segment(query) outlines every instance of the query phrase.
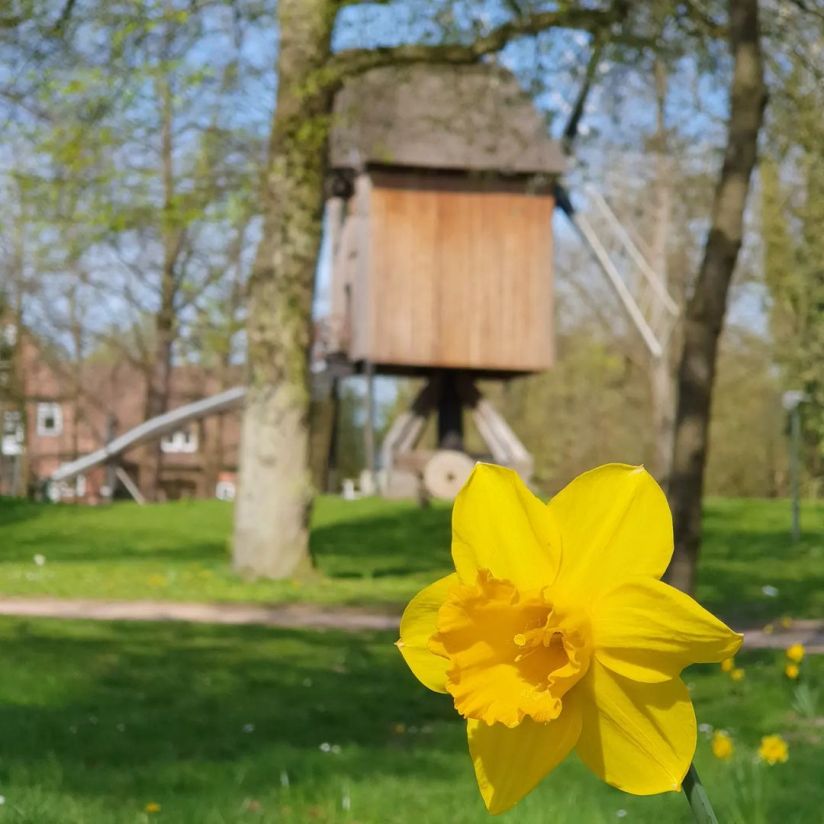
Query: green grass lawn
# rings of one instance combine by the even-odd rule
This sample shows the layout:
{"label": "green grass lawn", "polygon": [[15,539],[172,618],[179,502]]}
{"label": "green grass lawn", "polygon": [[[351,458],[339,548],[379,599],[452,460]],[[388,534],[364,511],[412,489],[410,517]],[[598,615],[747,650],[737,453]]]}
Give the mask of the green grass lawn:
{"label": "green grass lawn", "polygon": [[[3,658],[0,698],[0,821],[40,824],[115,824],[153,821],[198,824],[234,822],[346,822],[350,824],[467,824],[487,820],[474,782],[461,723],[447,697],[430,693],[413,679],[386,633],[342,634],[174,624],[118,624],[0,619],[0,646]],[[805,718],[792,709],[793,686],[783,678],[780,652],[740,655],[747,677],[736,685],[716,667],[694,667],[686,672],[700,722],[727,728],[737,748],[731,764],[713,759],[706,734],[699,736],[697,766],[724,823],[820,822],[824,799],[821,775],[823,722],[822,709]],[[677,794],[645,798],[628,797],[600,783],[573,757],[501,822],[580,824],[618,822],[624,809],[627,821],[675,824],[691,820],[685,800]],[[782,733],[791,747],[788,764],[753,769],[753,755],[763,734]],[[803,662],[803,678],[822,683],[824,658]],[[156,816],[143,813],[149,802],[162,806]]]}
{"label": "green grass lawn", "polygon": [[[413,504],[370,499],[351,502],[321,496],[314,511],[312,545],[319,573],[311,580],[290,582],[242,582],[229,568],[230,505],[217,501],[189,501],[141,507],[125,502],[101,509],[0,500],[0,594],[219,601],[303,601],[373,605],[400,605],[425,584],[449,570],[449,508],[443,505],[422,510]],[[738,622],[760,622],[784,615],[799,617],[824,615],[824,504],[807,504],[803,511],[804,535],[797,545],[789,540],[789,508],[786,501],[712,500],[707,503],[699,598],[709,607]],[[777,596],[764,595],[763,586],[776,587]],[[42,565],[35,564],[37,554],[46,559]]]}

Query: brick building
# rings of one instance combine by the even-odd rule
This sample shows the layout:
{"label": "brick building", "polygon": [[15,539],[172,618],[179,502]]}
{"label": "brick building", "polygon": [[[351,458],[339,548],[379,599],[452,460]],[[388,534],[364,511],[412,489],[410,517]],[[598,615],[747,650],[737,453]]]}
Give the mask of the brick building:
{"label": "brick building", "polygon": [[[62,464],[100,448],[113,438],[145,420],[146,375],[128,360],[89,362],[79,366],[69,363],[24,331],[19,335],[11,322],[2,324],[3,345],[0,357],[0,414],[3,435],[0,441],[0,495],[39,493],[55,499],[92,503],[107,501],[113,476],[106,466],[98,466],[70,481],[48,485],[48,478]],[[158,495],[161,500],[185,497],[233,497],[240,426],[238,410],[201,419],[163,437],[160,442],[161,466]],[[240,379],[239,374],[230,374],[222,381],[199,366],[187,365],[173,368],[170,391],[170,410],[218,392]],[[119,464],[139,489],[145,492],[149,481],[149,457],[158,444],[144,444],[121,456]],[[120,481],[114,482],[116,497],[128,494]]]}

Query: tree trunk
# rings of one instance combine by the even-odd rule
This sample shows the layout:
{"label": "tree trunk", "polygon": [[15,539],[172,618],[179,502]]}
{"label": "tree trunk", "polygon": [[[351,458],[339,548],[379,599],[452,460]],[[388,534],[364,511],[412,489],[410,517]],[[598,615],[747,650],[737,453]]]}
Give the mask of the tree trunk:
{"label": "tree trunk", "polygon": [[327,146],[333,89],[316,81],[330,55],[334,5],[326,0],[280,0],[278,11],[280,42],[278,61],[278,95],[269,148],[268,171],[263,199],[264,231],[250,278],[248,321],[248,391],[242,425],[239,486],[235,512],[234,567],[243,574],[273,578],[286,578],[312,566],[308,546],[308,517],[313,492],[308,463],[309,368],[308,359],[312,329],[311,311],[317,258],[320,245]]}
{"label": "tree trunk", "polygon": [[675,523],[675,551],[667,576],[669,582],[688,593],[694,590],[701,538],[701,508],[709,429],[709,418],[716,365],[718,342],[723,323],[729,287],[742,241],[744,213],[752,171],[756,162],[758,138],[766,99],[759,37],[758,0],[730,0],[730,44],[734,61],[727,143],[723,165],[715,192],[711,224],[694,292],[687,305],[684,334],[684,345],[678,373],[677,400],[673,467],[670,485],[670,499]]}
{"label": "tree trunk", "polygon": [[[182,232],[176,214],[173,150],[173,92],[169,78],[165,77],[158,82],[158,95],[161,102],[161,157],[164,200],[161,231],[163,250],[163,260],[160,289],[160,305],[155,318],[154,354],[147,387],[146,418],[152,418],[168,411],[174,340],[176,335],[176,307],[177,285],[176,268],[182,240]],[[149,500],[158,500],[162,467],[162,451],[158,440],[147,446],[147,484],[143,492]]]}

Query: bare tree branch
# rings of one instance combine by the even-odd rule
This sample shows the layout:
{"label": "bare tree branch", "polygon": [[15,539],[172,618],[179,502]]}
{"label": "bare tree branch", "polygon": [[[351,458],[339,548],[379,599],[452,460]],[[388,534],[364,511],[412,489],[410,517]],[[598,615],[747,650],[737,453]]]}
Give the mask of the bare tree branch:
{"label": "bare tree branch", "polygon": [[803,13],[808,14],[817,18],[820,20],[824,20],[824,10],[815,0],[812,2],[808,2],[808,0],[789,0],[790,3],[794,5]]}
{"label": "bare tree branch", "polygon": [[469,43],[407,44],[391,47],[345,49],[333,56],[324,70],[322,79],[331,86],[336,86],[346,78],[376,68],[389,65],[406,65],[418,63],[467,64],[476,62],[485,56],[500,51],[512,40],[555,28],[577,29],[595,33],[605,32],[614,25],[622,23],[629,13],[629,4],[624,0],[615,0],[603,9],[573,8],[531,13],[509,20]]}
{"label": "bare tree branch", "polygon": [[586,68],[583,80],[565,128],[562,134],[562,143],[564,151],[570,154],[577,136],[579,124],[582,118],[600,60],[603,53],[603,41],[601,37],[596,36]]}
{"label": "bare tree branch", "polygon": [[54,26],[54,31],[59,34],[63,33],[71,18],[76,0],[66,0],[63,6],[60,16]]}

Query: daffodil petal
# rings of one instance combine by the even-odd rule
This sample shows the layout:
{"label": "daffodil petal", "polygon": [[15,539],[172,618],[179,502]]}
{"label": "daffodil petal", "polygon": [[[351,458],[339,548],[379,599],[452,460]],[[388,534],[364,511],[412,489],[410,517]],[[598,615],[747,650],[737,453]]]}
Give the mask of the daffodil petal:
{"label": "daffodil petal", "polygon": [[636,681],[649,682],[666,681],[678,676],[683,668],[693,663],[719,662],[734,655],[741,646],[743,636],[733,631],[687,595],[663,582],[646,578],[627,582],[604,594],[593,607],[590,619],[596,658],[611,670]]}
{"label": "daffodil petal", "polygon": [[488,725],[482,721],[469,720],[467,726],[469,748],[482,797],[489,812],[495,815],[506,811],[532,790],[538,783],[568,755],[575,745],[581,731],[581,714],[576,702],[564,700],[564,709],[559,718],[548,723],[537,723],[528,718],[516,727],[510,728],[500,724]]}
{"label": "daffodil petal", "polygon": [[652,477],[643,467],[609,463],[580,475],[549,501],[548,509],[561,537],[563,558],[556,586],[565,599],[591,599],[600,592],[630,577],[641,576],[660,578],[669,563],[673,549],[673,532],[671,514],[664,493]]}
{"label": "daffodil petal", "polygon": [[560,560],[558,540],[545,506],[527,487],[515,471],[495,465],[478,463],[455,501],[452,519],[452,554],[457,572],[465,583],[474,585],[479,569],[488,569],[495,578],[512,581],[519,589],[534,589],[551,584],[557,574]]}
{"label": "daffodil petal", "polygon": [[612,672],[595,660],[587,675],[574,690],[581,693],[583,724],[576,750],[583,762],[601,779],[623,791],[639,796],[679,790],[694,754],[696,743],[696,720],[688,692],[680,678],[656,684],[637,683]]}
{"label": "daffodil petal", "polygon": [[437,632],[437,621],[438,611],[452,588],[460,582],[456,573],[452,573],[420,591],[409,603],[404,611],[400,624],[400,638],[397,645],[407,664],[418,679],[431,690],[438,692],[445,692],[446,672],[449,666],[449,660],[432,652],[429,646],[430,637]]}

